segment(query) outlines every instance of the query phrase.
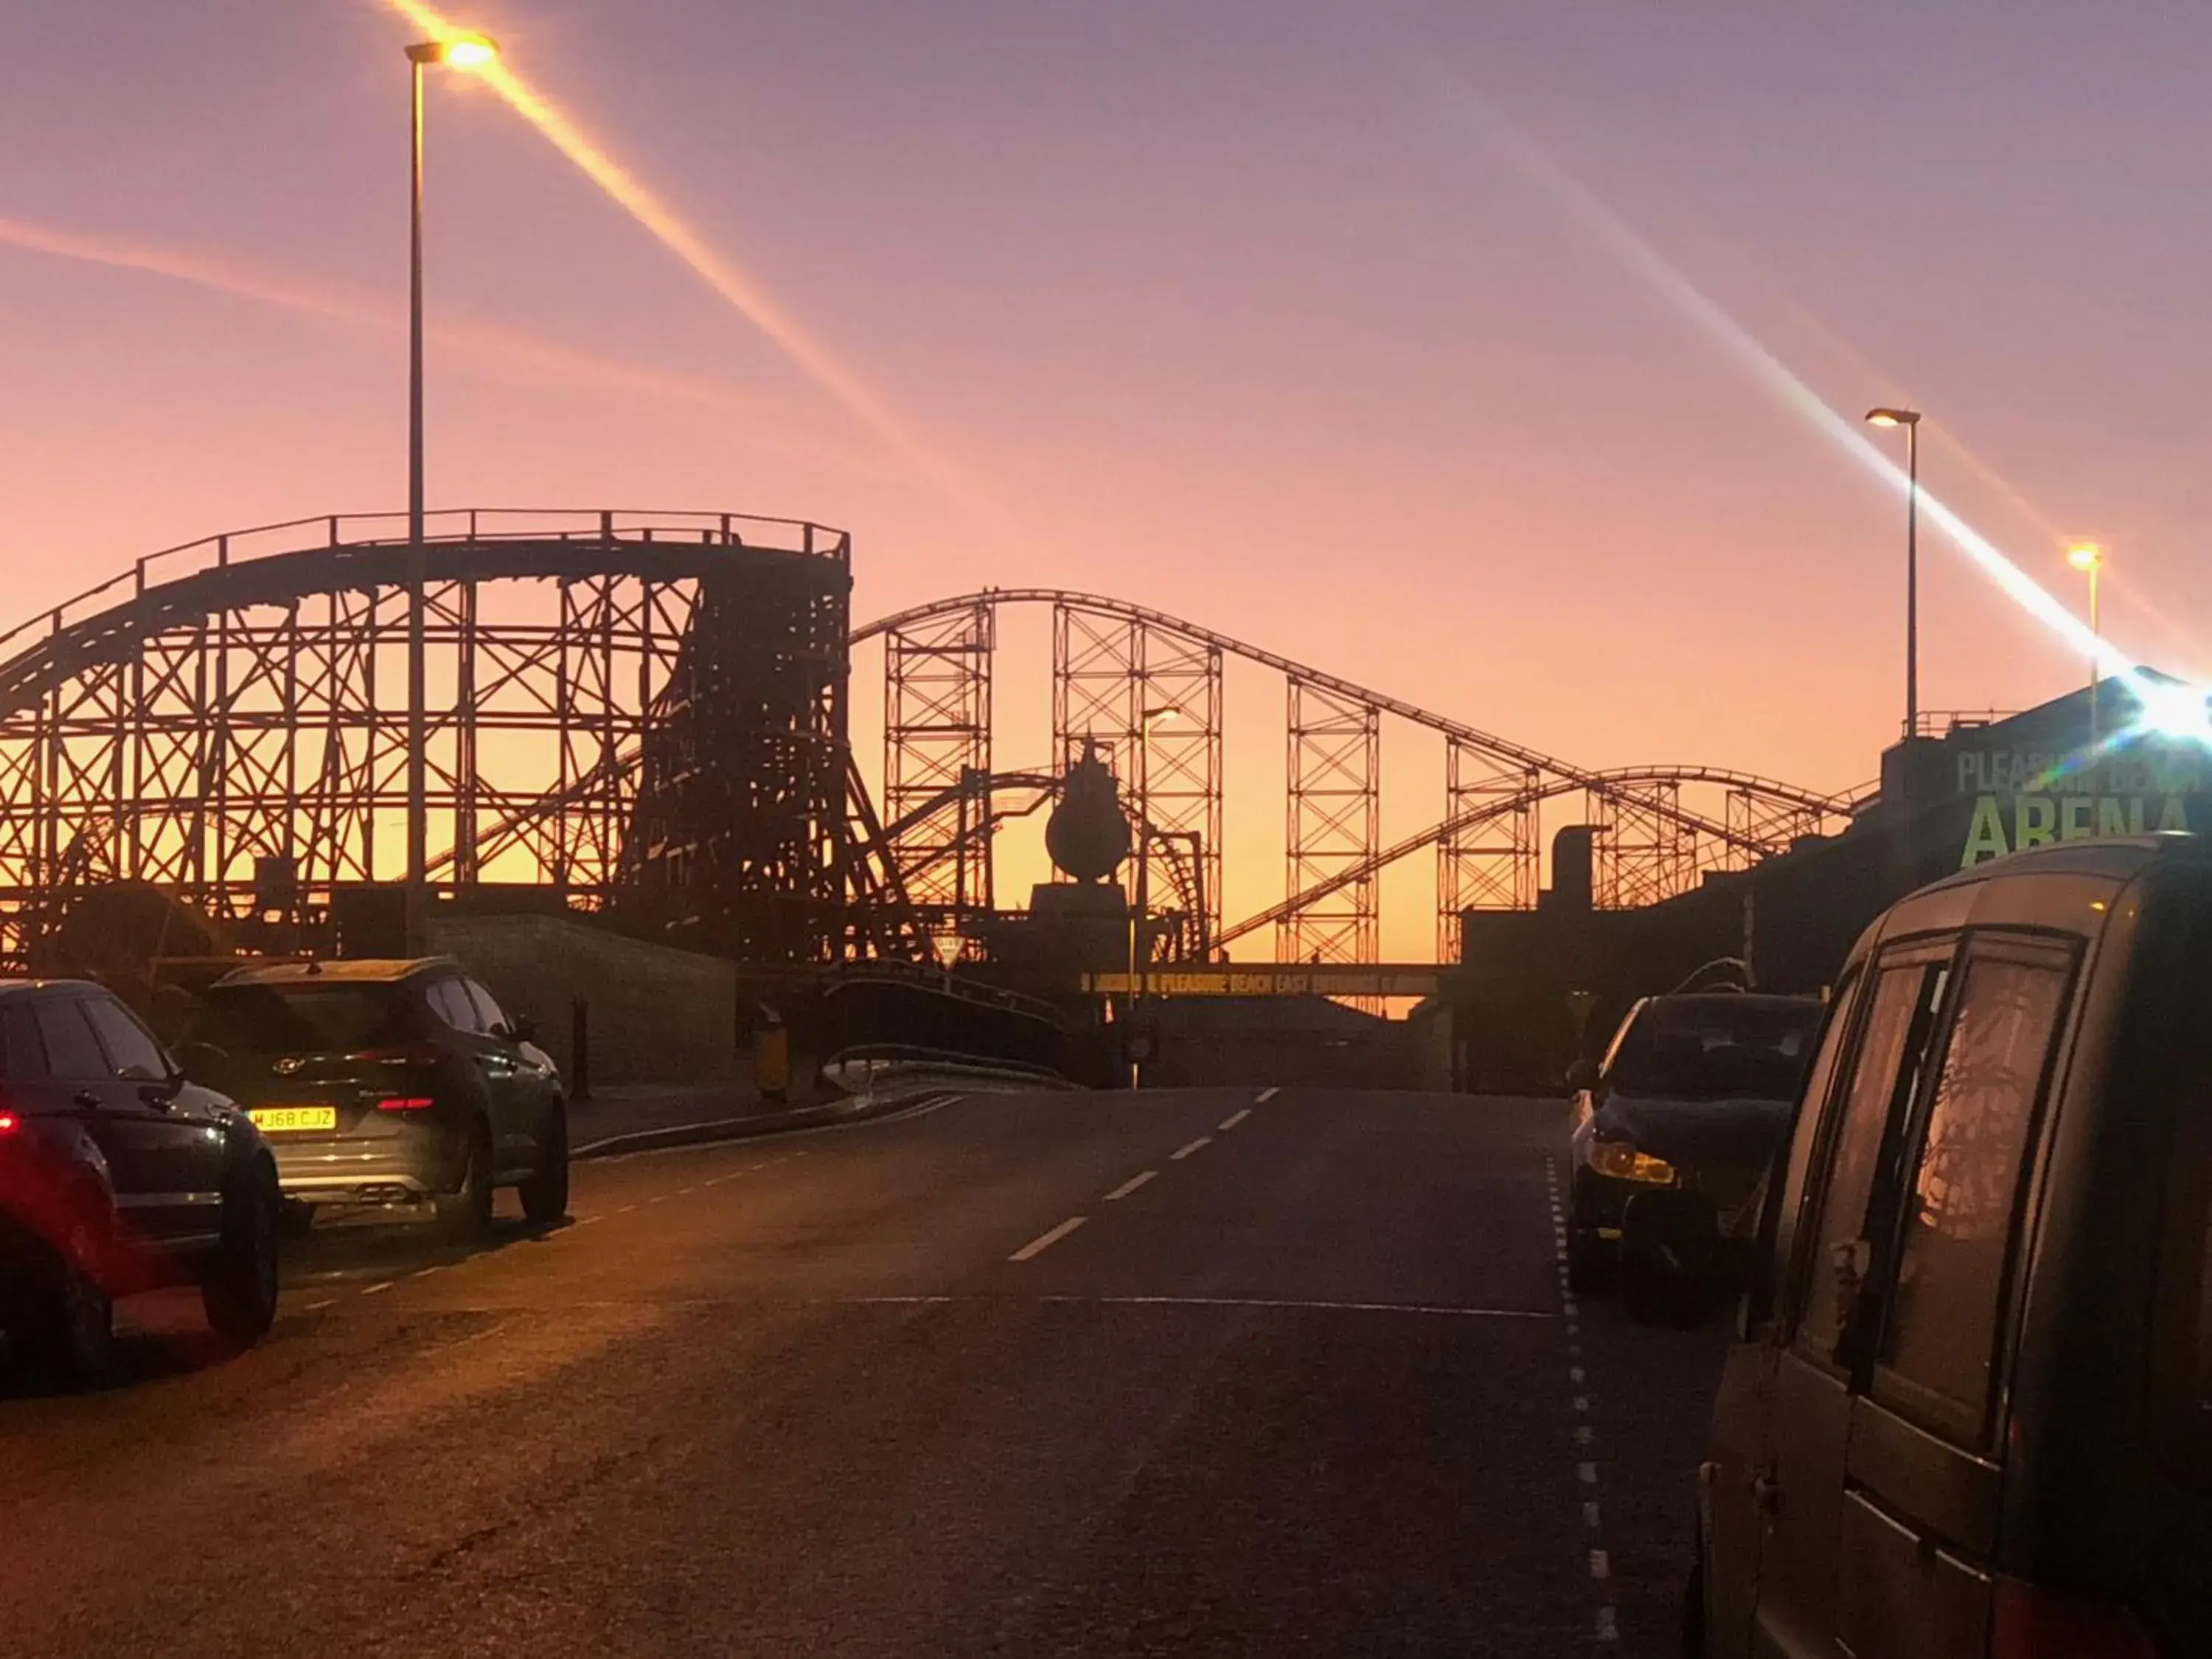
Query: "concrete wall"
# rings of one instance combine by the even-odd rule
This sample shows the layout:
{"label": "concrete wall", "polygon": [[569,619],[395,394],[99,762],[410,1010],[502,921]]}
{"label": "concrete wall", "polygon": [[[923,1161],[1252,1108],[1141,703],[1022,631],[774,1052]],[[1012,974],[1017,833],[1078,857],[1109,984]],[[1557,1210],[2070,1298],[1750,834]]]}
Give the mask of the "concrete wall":
{"label": "concrete wall", "polygon": [[723,1080],[738,1076],[736,969],[729,961],[647,943],[557,916],[526,915],[434,916],[428,928],[431,951],[459,958],[512,1014],[527,1014],[538,1025],[538,1042],[573,1079],[572,1004],[580,999],[588,1003],[591,1083],[599,1087],[629,1083]]}

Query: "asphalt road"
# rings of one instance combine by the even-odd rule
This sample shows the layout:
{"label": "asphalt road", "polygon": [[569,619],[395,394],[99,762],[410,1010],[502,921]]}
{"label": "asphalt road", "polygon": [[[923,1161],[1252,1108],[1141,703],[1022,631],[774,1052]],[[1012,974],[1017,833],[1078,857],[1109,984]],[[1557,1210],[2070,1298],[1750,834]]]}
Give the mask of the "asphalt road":
{"label": "asphalt road", "polygon": [[334,1231],[293,1263],[279,1327],[256,1352],[219,1364],[198,1350],[189,1298],[149,1301],[114,1385],[90,1395],[0,1397],[0,1648],[10,1656],[897,1655],[1672,1654],[1691,1492],[1720,1336],[1629,1328],[1611,1304],[1565,1299],[1549,1194],[1565,1170],[1559,1105],[1409,1095],[1248,1090],[973,1097],[899,1121],[578,1166],[571,1224],[542,1236],[507,1223],[489,1248],[459,1255],[403,1230]]}

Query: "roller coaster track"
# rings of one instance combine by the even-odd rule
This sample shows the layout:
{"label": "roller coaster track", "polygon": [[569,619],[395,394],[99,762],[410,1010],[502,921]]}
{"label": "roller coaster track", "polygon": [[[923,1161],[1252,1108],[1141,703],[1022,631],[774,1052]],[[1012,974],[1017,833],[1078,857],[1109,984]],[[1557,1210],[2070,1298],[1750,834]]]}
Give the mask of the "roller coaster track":
{"label": "roller coaster track", "polygon": [[[1522,767],[1571,779],[1577,787],[1607,791],[1610,777],[1661,777],[1663,769],[1610,773],[1583,769],[1565,761],[1200,624],[1110,596],[1050,588],[988,588],[911,607],[857,627],[849,636],[854,645],[931,620],[987,608],[1027,605],[1065,605],[1118,617],[1184,637],[1432,731]],[[1774,779],[1715,769],[1687,769],[1683,781],[1710,781],[1752,791],[1765,798],[1825,814],[1846,814],[1852,809],[1853,797],[1806,790]]]}
{"label": "roller coaster track", "polygon": [[[1289,871],[1283,902],[1225,929],[1218,915],[1200,919],[1199,936],[1210,949],[1273,923],[1284,959],[1304,959],[1310,945],[1331,959],[1361,959],[1372,950],[1378,910],[1373,880],[1382,869],[1428,847],[1438,848],[1439,951],[1449,950],[1461,908],[1533,904],[1539,857],[1536,807],[1545,799],[1581,792],[1600,828],[1601,902],[1649,903],[1717,865],[1764,858],[1853,812],[1869,792],[1822,793],[1735,769],[1687,764],[1589,769],[1180,617],[1103,594],[1055,587],[984,588],[909,607],[854,629],[850,643],[885,642],[885,790],[902,806],[888,837],[894,855],[948,915],[990,908],[987,859],[972,856],[999,820],[988,812],[952,823],[957,775],[989,775],[991,678],[998,612],[1008,606],[1048,606],[1054,614],[1054,738],[1061,764],[1093,736],[1114,756],[1132,811],[1199,848],[1200,884],[1218,911],[1220,821],[1220,662],[1232,657],[1282,675],[1289,689]],[[1446,815],[1427,830],[1384,848],[1379,835],[1379,722],[1384,715],[1443,737],[1447,745]],[[1180,750],[1167,768],[1179,798],[1158,802],[1152,777],[1162,744],[1140,714],[1153,705],[1199,711],[1171,734]],[[1726,794],[1723,811],[1681,799],[1685,785]],[[966,885],[978,864],[987,872],[977,893]]]}

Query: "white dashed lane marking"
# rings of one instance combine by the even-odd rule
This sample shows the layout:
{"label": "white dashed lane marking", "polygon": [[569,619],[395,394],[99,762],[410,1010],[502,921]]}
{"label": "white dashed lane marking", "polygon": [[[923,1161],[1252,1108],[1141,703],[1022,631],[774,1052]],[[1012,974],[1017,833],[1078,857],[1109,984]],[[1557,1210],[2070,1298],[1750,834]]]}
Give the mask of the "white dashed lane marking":
{"label": "white dashed lane marking", "polygon": [[1261,1091],[1255,1097],[1255,1104],[1267,1103],[1279,1093],[1279,1087],[1271,1086]]}
{"label": "white dashed lane marking", "polygon": [[1211,1136],[1201,1136],[1194,1139],[1170,1154],[1170,1161],[1182,1161],[1211,1143]]}
{"label": "white dashed lane marking", "polygon": [[1158,1170],[1146,1170],[1104,1195],[1104,1201],[1115,1201],[1127,1197],[1156,1177]]}
{"label": "white dashed lane marking", "polygon": [[[1568,1238],[1561,1205],[1556,1160],[1547,1159],[1545,1168],[1555,1252],[1560,1279],[1562,1308],[1567,1328],[1570,1381],[1578,1389],[1586,1383],[1579,1339],[1578,1304],[1573,1292],[1568,1254]],[[1601,1644],[1616,1644],[1619,1640],[1617,1611],[1609,1601],[1601,1599],[1594,1614],[1594,1634]],[[1589,1551],[1588,1567],[1591,1581],[1602,1585],[1612,1577],[1609,1553],[1605,1548],[1593,1546]],[[1601,1512],[1597,1501],[1589,1498],[1580,1504],[1584,1527],[1595,1538],[1600,1534]],[[1576,1462],[1577,1482],[1583,1486],[1594,1489],[1598,1484],[1597,1463],[1584,1457]],[[1594,1440],[1594,1430],[1586,1421],[1576,1423],[1571,1433],[1578,1451],[1588,1452]],[[1586,1393],[1571,1395],[1572,1410],[1579,1417],[1588,1416],[1591,1403]]]}
{"label": "white dashed lane marking", "polygon": [[1077,1215],[1068,1218],[1024,1246],[1008,1258],[1010,1261],[1018,1263],[1029,1261],[1079,1228],[1087,1219],[1087,1216]]}
{"label": "white dashed lane marking", "polygon": [[1249,1108],[1240,1109],[1218,1125],[1218,1131],[1226,1132],[1233,1129],[1251,1115]]}

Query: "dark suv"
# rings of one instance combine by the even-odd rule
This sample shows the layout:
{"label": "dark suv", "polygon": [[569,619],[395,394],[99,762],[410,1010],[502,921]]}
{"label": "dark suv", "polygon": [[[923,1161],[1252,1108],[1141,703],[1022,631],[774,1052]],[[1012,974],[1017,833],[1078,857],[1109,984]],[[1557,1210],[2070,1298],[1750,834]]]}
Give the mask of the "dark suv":
{"label": "dark suv", "polygon": [[2205,1652],[2212,1617],[2212,849],[2188,836],[2065,844],[1982,866],[1904,899],[1864,935],[1848,960],[1810,1073],[1782,1176],[1762,1217],[1763,1263],[1721,1380],[1710,1461],[1701,1469],[1699,1565],[1687,1609],[1692,1651],[1724,1658],[1846,1653],[1897,1659],[2140,1659]]}
{"label": "dark suv", "polygon": [[229,974],[202,994],[202,1008],[179,1054],[194,1073],[232,1093],[271,1141],[285,1195],[305,1215],[315,1206],[437,1204],[453,1230],[471,1236],[489,1229],[496,1186],[516,1185],[529,1219],[548,1224],[565,1214],[568,1188],[567,1120],[560,1077],[525,1024],[509,1019],[488,991],[449,958],[405,961],[334,961],[249,967]]}
{"label": "dark suv", "polygon": [[225,1097],[190,1082],[127,1006],[98,985],[72,981],[0,981],[0,1313],[11,1347],[70,1381],[100,1370],[108,1354],[116,1297],[179,1282],[198,1284],[211,1326],[228,1344],[248,1346],[270,1328],[276,1309],[278,1194],[275,1165],[260,1133]]}

